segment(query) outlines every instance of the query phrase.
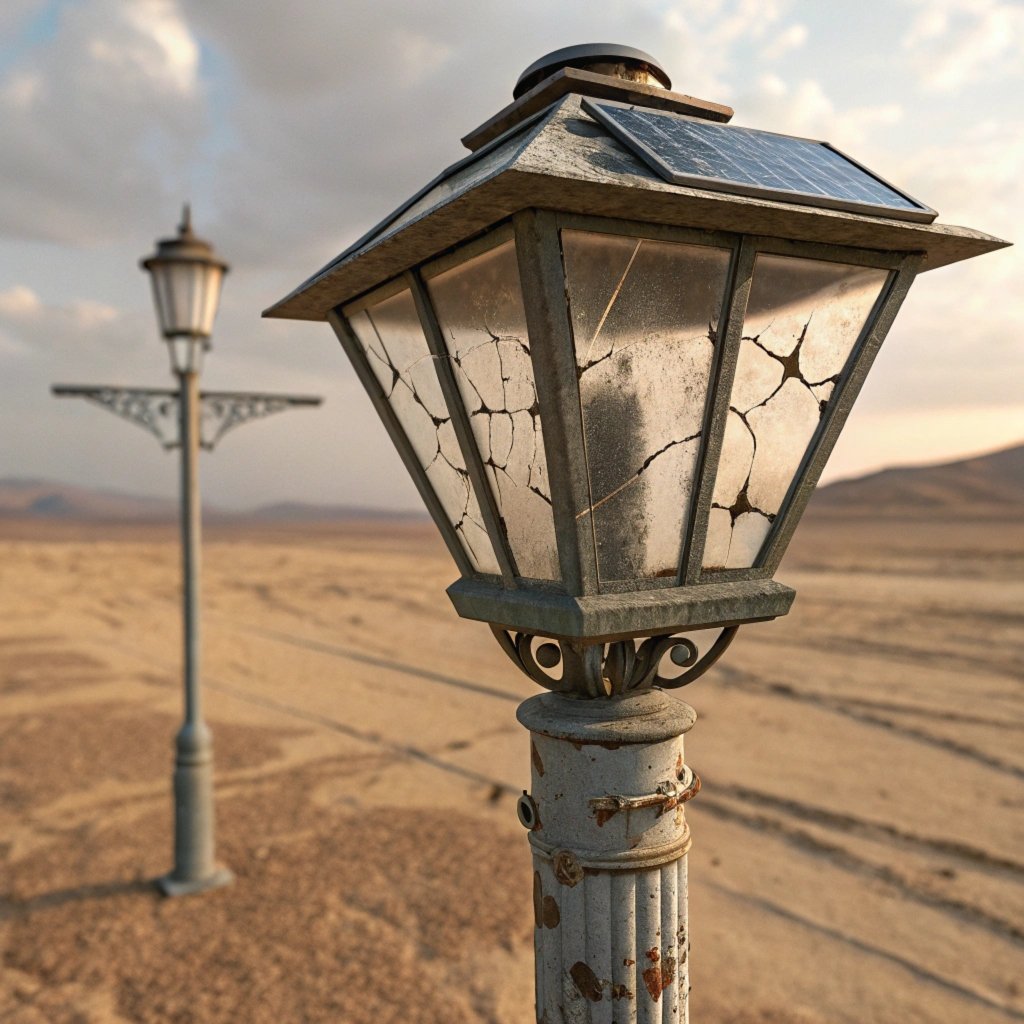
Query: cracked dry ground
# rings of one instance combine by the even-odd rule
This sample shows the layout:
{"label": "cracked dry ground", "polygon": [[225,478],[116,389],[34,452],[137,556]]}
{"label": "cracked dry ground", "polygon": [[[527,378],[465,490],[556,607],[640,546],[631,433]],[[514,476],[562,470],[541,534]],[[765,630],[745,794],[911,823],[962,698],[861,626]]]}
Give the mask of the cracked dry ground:
{"label": "cracked dry ground", "polygon": [[[429,526],[361,525],[272,532],[208,531],[205,630],[208,709],[217,744],[219,852],[238,877],[233,888],[176,902],[158,899],[148,881],[169,867],[171,739],[179,712],[175,537],[172,529],[93,530],[5,525],[0,566],[0,1020],[21,1023],[482,1021],[506,1024],[532,1019],[530,874],[525,840],[514,818],[514,797],[528,784],[528,748],[513,709],[533,688],[515,673],[483,627],[457,621],[440,592],[455,574]],[[686,694],[701,716],[686,749],[705,786],[688,811],[696,841],[690,863],[694,1024],[902,1024],[953,1020],[984,1024],[1024,1019],[1020,980],[1024,938],[1022,625],[1024,530],[1019,524],[838,520],[812,514],[779,575],[800,593],[788,619],[744,630],[722,665]]]}

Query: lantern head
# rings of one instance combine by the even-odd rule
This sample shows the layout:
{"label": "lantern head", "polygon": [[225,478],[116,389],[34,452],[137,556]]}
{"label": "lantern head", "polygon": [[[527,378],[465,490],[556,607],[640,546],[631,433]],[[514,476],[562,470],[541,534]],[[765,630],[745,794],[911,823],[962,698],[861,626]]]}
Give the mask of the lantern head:
{"label": "lantern head", "polygon": [[139,263],[151,276],[155,306],[162,335],[169,344],[173,371],[180,373],[199,371],[203,352],[207,349],[218,306],[223,275],[229,270],[228,265],[216,257],[210,244],[196,237],[192,232],[189,206],[185,205],[177,237],[158,241],[156,252]]}
{"label": "lantern head", "polygon": [[668,78],[655,60],[639,51],[602,44],[559,51],[526,69],[512,104],[462,140],[473,151],[264,315],[331,322],[462,573],[448,592],[460,615],[489,622],[504,649],[534,680],[549,688],[595,697],[689,682],[719,657],[740,624],[785,615],[795,594],[773,576],[866,374],[916,274],[1008,244],[974,230],[935,224],[932,210],[825,143],[730,126],[728,107],[666,91]]}

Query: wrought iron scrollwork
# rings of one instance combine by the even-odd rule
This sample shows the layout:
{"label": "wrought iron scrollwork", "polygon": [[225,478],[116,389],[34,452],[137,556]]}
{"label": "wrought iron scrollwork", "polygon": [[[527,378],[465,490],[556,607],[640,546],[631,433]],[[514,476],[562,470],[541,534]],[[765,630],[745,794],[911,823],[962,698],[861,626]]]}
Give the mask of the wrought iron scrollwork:
{"label": "wrought iron scrollwork", "polygon": [[[179,448],[179,396],[177,390],[135,388],[112,386],[74,386],[58,385],[53,388],[54,394],[64,397],[81,397],[145,429],[156,437],[165,449]],[[225,433],[244,424],[294,407],[319,405],[322,399],[312,396],[238,392],[200,392],[201,447],[211,452]]]}
{"label": "wrought iron scrollwork", "polygon": [[163,447],[169,449],[177,446],[178,420],[178,403],[177,392],[169,389],[149,389],[109,386],[84,387],[54,386],[54,393],[60,396],[81,397],[142,428],[157,438]]}
{"label": "wrought iron scrollwork", "polygon": [[313,404],[307,400],[291,396],[269,394],[206,392],[201,395],[201,414],[204,435],[200,445],[206,450],[212,450],[220,439],[228,432],[248,422],[281,412],[296,405]]}
{"label": "wrought iron scrollwork", "polygon": [[[664,689],[677,688],[692,682],[710,668],[724,652],[739,629],[735,626],[724,628],[709,649],[702,655],[694,641],[686,635],[659,635],[640,640],[630,639],[601,643],[548,639],[527,633],[509,631],[499,626],[491,625],[492,632],[507,655],[530,679],[547,689],[589,698],[622,696],[657,686]],[[662,669],[666,658],[683,672],[665,676]],[[561,675],[550,674],[560,668]]]}

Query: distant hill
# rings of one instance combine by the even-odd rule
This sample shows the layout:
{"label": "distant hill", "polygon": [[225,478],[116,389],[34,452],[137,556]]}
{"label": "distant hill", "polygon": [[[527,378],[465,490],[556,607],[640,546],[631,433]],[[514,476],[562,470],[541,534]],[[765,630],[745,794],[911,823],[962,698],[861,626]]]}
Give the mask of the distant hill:
{"label": "distant hill", "polygon": [[178,516],[178,504],[175,500],[140,496],[111,490],[87,488],[74,485],[32,479],[0,478],[0,518],[29,518],[71,520],[130,520],[149,521],[172,520]]}
{"label": "distant hill", "polygon": [[937,465],[895,467],[853,479],[835,482],[818,490],[811,501],[811,509],[857,512],[904,513],[911,514],[972,513],[979,514],[1024,514],[1024,444],[990,453]]}
{"label": "distant hill", "polygon": [[[1024,444],[992,453],[938,465],[896,467],[822,487],[813,495],[810,510],[853,514],[922,515],[1010,515],[1024,513]],[[9,478],[0,480],[0,519],[30,519],[75,521],[171,522],[178,518],[178,501],[39,480]],[[272,523],[326,522],[359,519],[397,520],[423,518],[424,513],[392,511],[360,506],[283,502],[262,506],[246,512],[232,513],[211,506],[203,509],[209,520]]]}
{"label": "distant hill", "polygon": [[[109,521],[150,522],[171,522],[177,520],[180,508],[176,499],[145,497],[112,490],[96,489],[43,480],[8,478],[0,480],[0,519],[29,519],[94,522]],[[213,521],[276,522],[317,522],[360,519],[382,519],[397,520],[422,518],[426,513],[385,510],[358,506],[322,505],[282,501],[235,514],[216,507],[204,506],[204,517]]]}

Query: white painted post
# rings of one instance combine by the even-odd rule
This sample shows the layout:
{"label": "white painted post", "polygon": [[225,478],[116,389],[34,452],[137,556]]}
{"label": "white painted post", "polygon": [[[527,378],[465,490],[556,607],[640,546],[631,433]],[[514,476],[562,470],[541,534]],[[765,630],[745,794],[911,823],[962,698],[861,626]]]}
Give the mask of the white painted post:
{"label": "white painted post", "polygon": [[699,789],[699,780],[683,762],[683,736],[697,719],[692,708],[657,689],[622,698],[586,700],[546,692],[521,704],[517,718],[531,733],[532,789],[519,800],[519,820],[528,828],[533,853],[537,1020],[543,1024],[683,1024],[688,1021],[687,852],[691,841],[682,806]]}

